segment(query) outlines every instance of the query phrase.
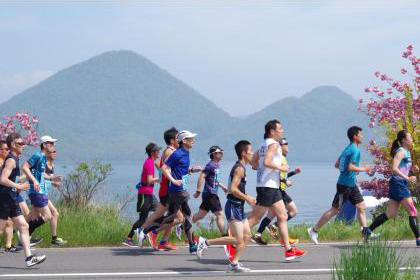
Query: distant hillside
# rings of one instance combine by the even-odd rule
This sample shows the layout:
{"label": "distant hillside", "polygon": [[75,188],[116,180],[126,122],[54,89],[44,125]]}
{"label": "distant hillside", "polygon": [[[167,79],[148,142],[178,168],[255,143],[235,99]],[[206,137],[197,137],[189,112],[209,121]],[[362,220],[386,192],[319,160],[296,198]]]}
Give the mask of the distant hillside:
{"label": "distant hillside", "polygon": [[264,125],[269,119],[277,118],[283,123],[291,149],[289,159],[303,161],[333,161],[347,143],[346,130],[350,125],[357,124],[363,127],[367,122],[366,118],[357,111],[357,101],[336,87],[318,87],[300,98],[288,98],[280,100],[250,116],[238,118],[231,117],[212,102],[184,83],[142,56],[130,51],[114,51],[105,53],[63,70],[37,85],[25,91],[0,105],[0,113],[11,114],[25,111],[40,118],[40,133],[47,133],[60,139],[60,158],[71,160],[81,160],[95,157],[106,160],[126,160],[144,158],[144,146],[151,140],[163,145],[162,132],[171,126],[175,126],[179,129],[186,129],[199,133],[193,157],[207,157],[208,146],[217,144],[226,149],[226,158],[234,159],[233,144],[240,139],[249,139],[255,146],[261,145]]}

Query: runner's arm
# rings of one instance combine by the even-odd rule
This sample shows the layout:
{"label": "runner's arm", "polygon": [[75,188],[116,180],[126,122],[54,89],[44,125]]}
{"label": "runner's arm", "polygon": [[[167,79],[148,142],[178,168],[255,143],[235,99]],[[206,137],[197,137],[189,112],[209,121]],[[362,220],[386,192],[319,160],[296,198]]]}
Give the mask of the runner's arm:
{"label": "runner's arm", "polygon": [[30,166],[28,162],[25,162],[22,167],[22,170],[25,175],[34,185],[38,183],[30,170]]}
{"label": "runner's arm", "polygon": [[[410,176],[412,177],[407,176],[400,171],[398,167],[399,167],[401,161],[404,157],[404,153],[403,151],[399,151],[394,157],[393,159],[392,166],[392,171],[394,174],[399,176],[409,181],[415,180],[413,181],[415,182],[416,177],[414,176]],[[413,179],[409,179],[413,177],[415,178]]]}
{"label": "runner's arm", "polygon": [[15,188],[19,190],[25,190],[25,191],[29,189],[29,187],[28,183],[20,184],[14,182],[9,179],[9,177],[12,171],[16,166],[16,162],[12,159],[9,158],[5,163],[1,175],[0,180],[0,184],[7,187],[11,188]]}
{"label": "runner's arm", "polygon": [[206,175],[204,172],[202,172],[199,177],[197,183],[197,189],[195,194],[194,195],[195,198],[199,198],[197,197],[202,193],[203,185]]}
{"label": "runner's arm", "polygon": [[172,183],[175,185],[180,186],[182,185],[182,180],[178,180],[174,179],[171,173],[171,168],[165,164],[162,167],[162,171],[163,173],[170,181]]}
{"label": "runner's arm", "polygon": [[348,171],[355,172],[370,172],[372,168],[369,166],[361,167],[357,167],[355,163],[354,162],[350,162],[348,167]]}
{"label": "runner's arm", "polygon": [[249,204],[251,205],[255,205],[255,198],[241,192],[238,187],[240,183],[242,178],[243,178],[245,173],[243,168],[236,168],[235,173],[234,171],[233,178],[231,183],[231,187],[232,195],[233,195],[238,198],[245,201]]}

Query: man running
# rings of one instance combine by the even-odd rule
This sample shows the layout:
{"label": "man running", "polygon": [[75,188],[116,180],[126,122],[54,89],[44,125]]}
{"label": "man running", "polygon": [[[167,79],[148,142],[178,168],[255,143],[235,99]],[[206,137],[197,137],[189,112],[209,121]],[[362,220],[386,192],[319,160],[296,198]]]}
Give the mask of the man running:
{"label": "man running", "polygon": [[[286,192],[286,188],[292,186],[292,182],[287,179],[301,172],[301,168],[296,168],[295,170],[290,172],[282,171],[280,173],[281,188],[281,192],[287,211],[288,218],[287,219],[288,221],[294,217],[297,213],[297,209],[296,205],[290,196]],[[261,239],[262,234],[267,227],[270,233],[274,237],[278,238],[278,228],[274,226],[268,226],[271,222],[271,220],[276,216],[269,210],[267,215],[261,222],[256,235],[251,238],[256,243],[260,245],[267,245],[267,243]],[[286,157],[288,153],[289,149],[288,144],[286,138],[281,138],[280,144],[282,151],[283,156],[282,159],[282,165],[287,167],[288,163]],[[289,237],[289,243],[292,245],[298,243],[299,239],[293,239]],[[284,242],[281,239],[280,243],[284,246]]]}
{"label": "man running", "polygon": [[330,219],[338,214],[343,203],[348,200],[357,208],[359,224],[362,226],[362,234],[366,242],[371,234],[371,230],[367,227],[366,220],[364,200],[356,184],[356,175],[360,172],[371,172],[372,168],[369,166],[363,167],[359,167],[360,163],[360,151],[358,147],[362,142],[363,136],[361,127],[353,126],[348,129],[347,133],[350,143],[341,154],[335,165],[340,171],[340,175],[336,187],[337,191],[333,200],[331,208],[322,215],[317,223],[314,227],[308,229],[308,233],[311,239],[314,244],[319,244],[318,239],[318,234],[322,226],[326,224]]}
{"label": "man running", "polygon": [[[193,223],[197,223],[197,222],[205,217],[210,210],[215,214],[216,218],[216,222],[220,232],[223,236],[225,233],[225,229],[223,212],[218,193],[219,185],[226,194],[227,189],[220,181],[220,166],[219,164],[223,157],[223,150],[218,146],[212,146],[209,150],[210,161],[205,167],[200,176],[198,180],[197,186],[197,190],[193,197],[198,198],[202,192],[202,202],[199,208],[199,212],[193,216]],[[204,192],[203,189],[203,180],[204,182]]]}
{"label": "man running", "polygon": [[146,147],[146,152],[148,156],[143,165],[138,192],[137,212],[139,213],[139,218],[133,225],[127,237],[123,242],[124,245],[131,247],[136,247],[132,239],[134,235],[136,230],[141,227],[148,217],[150,211],[154,210],[156,208],[153,202],[153,198],[154,184],[159,181],[159,177],[155,177],[155,162],[159,157],[161,148],[154,143],[149,143]]}
{"label": "man running", "polygon": [[[48,194],[46,193],[45,174],[47,158],[46,154],[53,151],[55,143],[58,139],[54,139],[50,136],[47,135],[40,138],[41,142],[40,151],[34,154],[28,161],[24,163],[22,169],[30,183],[29,196],[32,206],[29,224],[29,235],[31,236],[35,229],[41,226],[46,222],[51,220],[52,216],[51,210],[48,206]],[[51,244],[61,246],[60,244],[56,244],[56,239],[51,239]]]}
{"label": "man running", "polygon": [[243,208],[246,201],[251,207],[254,207],[256,201],[254,197],[246,194],[246,165],[252,160],[253,152],[250,142],[241,139],[235,146],[235,150],[238,157],[238,160],[232,168],[229,178],[228,192],[227,201],[225,205],[225,214],[229,224],[230,231],[233,236],[219,238],[210,240],[200,237],[197,248],[197,256],[201,259],[204,250],[213,245],[235,245],[236,249],[228,267],[227,272],[249,272],[250,269],[242,266],[239,262],[240,257],[243,253],[246,247],[246,243],[250,240],[251,234],[251,230]]}
{"label": "man running", "polygon": [[9,218],[11,218],[13,222],[19,230],[21,241],[26,259],[25,262],[28,267],[41,263],[46,260],[46,255],[36,256],[31,254],[29,243],[28,225],[16,201],[18,192],[29,190],[29,183],[16,183],[20,176],[19,159],[23,152],[25,144],[20,134],[18,133],[12,133],[7,136],[6,142],[10,152],[6,158],[4,164],[0,177],[0,232],[3,231]]}
{"label": "man running", "polygon": [[281,123],[277,120],[270,120],[265,126],[264,143],[258,151],[254,155],[252,164],[254,169],[257,169],[257,204],[254,208],[249,218],[249,223],[251,227],[257,224],[267,210],[271,210],[277,218],[278,227],[280,232],[280,236],[284,243],[285,251],[285,258],[287,261],[302,257],[306,254],[306,250],[299,250],[290,246],[288,234],[287,216],[287,212],[280,189],[280,171],[288,172],[289,165],[282,165],[282,159],[283,157],[279,142],[283,137],[284,132]]}

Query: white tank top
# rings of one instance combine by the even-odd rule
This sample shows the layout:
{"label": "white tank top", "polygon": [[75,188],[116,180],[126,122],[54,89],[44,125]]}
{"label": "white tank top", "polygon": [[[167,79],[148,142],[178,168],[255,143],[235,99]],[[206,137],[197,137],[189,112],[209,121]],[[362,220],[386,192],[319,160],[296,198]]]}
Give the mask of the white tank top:
{"label": "white tank top", "polygon": [[[259,165],[257,171],[257,187],[263,187],[274,188],[278,189],[280,185],[280,171],[265,167],[264,164],[264,160],[269,146],[273,144],[278,144],[278,142],[272,138],[268,138],[261,147],[259,151]],[[272,160],[273,164],[280,167],[282,162],[282,156],[283,158],[282,151],[279,144],[277,151],[274,155]]]}

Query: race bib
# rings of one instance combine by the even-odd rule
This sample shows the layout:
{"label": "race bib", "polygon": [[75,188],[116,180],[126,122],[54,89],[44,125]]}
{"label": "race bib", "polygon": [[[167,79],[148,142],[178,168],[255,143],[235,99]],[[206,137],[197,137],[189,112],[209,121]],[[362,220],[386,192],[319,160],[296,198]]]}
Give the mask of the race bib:
{"label": "race bib", "polygon": [[189,175],[187,174],[182,176],[183,188],[186,189],[188,188],[189,184]]}

